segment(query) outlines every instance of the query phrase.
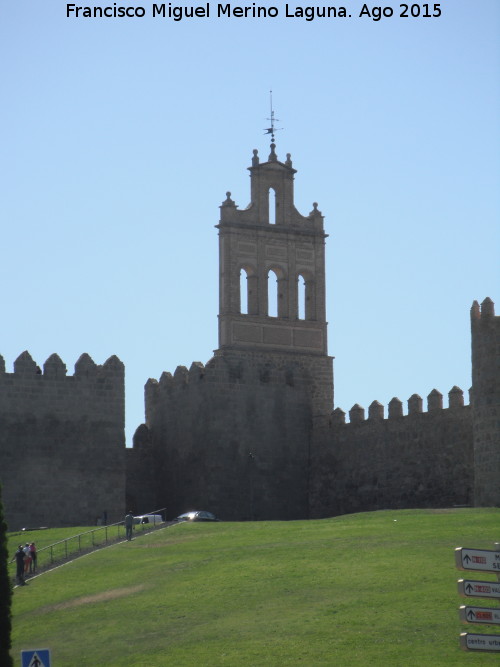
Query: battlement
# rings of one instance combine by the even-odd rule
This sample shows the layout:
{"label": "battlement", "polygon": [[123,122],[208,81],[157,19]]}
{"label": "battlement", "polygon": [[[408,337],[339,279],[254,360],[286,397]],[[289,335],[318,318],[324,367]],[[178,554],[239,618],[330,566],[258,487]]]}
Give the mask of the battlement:
{"label": "battlement", "polygon": [[[388,403],[388,419],[392,420],[404,417],[411,417],[419,414],[429,414],[436,413],[445,409],[443,406],[443,395],[438,390],[434,389],[427,395],[427,413],[423,412],[423,400],[418,394],[414,394],[407,400],[408,410],[407,416],[403,414],[403,403],[399,398],[395,397]],[[382,421],[385,419],[384,414],[384,407],[379,401],[373,401],[368,408],[368,419],[365,418],[365,409],[357,403],[349,410],[349,424],[358,424],[366,421],[371,422]],[[455,386],[448,392],[448,410],[457,410],[466,407],[464,401],[464,393],[459,387]],[[336,424],[346,424],[346,414],[341,408],[336,408],[332,413],[332,422]]]}
{"label": "battlement", "polygon": [[311,516],[328,516],[332,514],[393,508],[426,507],[447,507],[457,504],[466,505],[472,503],[474,459],[472,443],[473,417],[471,405],[464,405],[463,391],[455,385],[448,394],[449,408],[443,409],[443,395],[434,388],[427,396],[427,412],[423,412],[423,399],[415,393],[408,400],[408,414],[403,415],[403,402],[395,397],[389,402],[387,419],[384,414],[384,406],[376,400],[369,405],[367,419],[364,408],[356,403],[349,412],[350,423],[346,423],[344,411],[337,408],[329,419],[318,420],[316,438],[317,448],[313,450],[316,486],[311,489]]}
{"label": "battlement", "polygon": [[124,415],[124,365],[114,354],[101,365],[97,365],[87,353],[80,356],[75,365],[74,375],[67,375],[67,366],[57,354],[50,355],[41,368],[33,359],[28,351],[24,351],[14,362],[12,373],[7,372],[4,359],[0,355],[0,414],[31,414],[40,416],[46,414],[81,414],[89,410],[94,414],[105,415],[108,410],[117,410]]}
{"label": "battlement", "polygon": [[287,359],[285,354],[279,363],[270,363],[268,359],[263,358],[261,363],[255,363],[255,359],[246,359],[240,353],[235,360],[229,360],[227,355],[215,355],[206,365],[198,361],[193,362],[189,369],[185,366],[181,365],[176,368],[173,374],[169,372],[163,372],[159,380],[150,378],[146,384],[146,394],[151,395],[158,392],[170,392],[178,390],[183,387],[194,386],[200,383],[257,385],[258,384],[295,386],[302,383],[304,378],[299,365]]}
{"label": "battlement", "polygon": [[14,529],[26,525],[27,517],[32,525],[77,525],[92,524],[105,513],[111,523],[124,515],[125,468],[124,462],[125,442],[124,431],[125,417],[124,366],[115,355],[101,365],[97,365],[88,354],[82,354],[75,365],[74,375],[67,375],[67,366],[57,354],[50,355],[41,368],[27,350],[14,361],[12,373],[6,372],[5,361],[0,356],[0,473],[7,510],[7,521]]}
{"label": "battlement", "polygon": [[[49,356],[43,365],[43,371],[32,358],[28,351],[25,351],[18,356],[13,365],[14,370],[12,374],[6,372],[5,362],[4,358],[0,355],[0,379],[4,376],[42,376],[46,378],[62,378],[67,376],[67,367],[57,354],[53,354]],[[97,375],[107,375],[124,374],[124,367],[122,362],[114,355],[107,359],[103,365],[97,365],[86,352],[80,356],[75,365],[75,370],[74,377],[91,377]]]}
{"label": "battlement", "polygon": [[477,300],[474,300],[471,309],[471,320],[485,319],[488,318],[495,317],[495,310],[494,303],[490,297],[486,297],[480,305]]}

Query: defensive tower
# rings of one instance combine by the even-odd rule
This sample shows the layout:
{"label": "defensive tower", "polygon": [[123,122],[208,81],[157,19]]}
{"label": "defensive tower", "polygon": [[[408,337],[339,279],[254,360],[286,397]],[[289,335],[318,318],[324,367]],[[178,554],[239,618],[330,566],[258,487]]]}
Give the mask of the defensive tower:
{"label": "defensive tower", "polygon": [[500,317],[495,315],[494,302],[488,296],[480,305],[475,300],[471,309],[472,372],[472,401],[474,421],[474,459],[475,477],[474,500],[476,506],[500,506]]}

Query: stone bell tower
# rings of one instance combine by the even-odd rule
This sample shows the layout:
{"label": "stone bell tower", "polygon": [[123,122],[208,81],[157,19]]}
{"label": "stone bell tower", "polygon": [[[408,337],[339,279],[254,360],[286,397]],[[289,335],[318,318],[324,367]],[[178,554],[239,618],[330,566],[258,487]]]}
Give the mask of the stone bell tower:
{"label": "stone bell tower", "polygon": [[[313,480],[311,472],[316,450],[315,424],[329,416],[333,406],[332,360],[327,354],[325,306],[325,238],[323,218],[316,205],[308,216],[299,215],[293,200],[294,171],[289,154],[285,162],[278,161],[273,140],[268,161],[261,164],[256,150],[249,170],[251,177],[251,200],[248,207],[240,211],[228,193],[221,207],[218,228],[220,244],[220,276],[219,347],[206,365],[194,361],[189,370],[181,365],[173,374],[163,373],[159,381],[149,380],[146,386],[146,424],[140,435],[145,451],[154,452],[154,469],[157,507],[168,507],[173,516],[194,507],[207,508],[226,520],[307,519]],[[134,474],[142,477],[136,487],[140,487],[152,469],[135,465]],[[129,484],[130,498],[136,490]]]}
{"label": "stone bell tower", "polygon": [[239,210],[229,193],[222,204],[219,231],[219,349],[216,354],[228,356],[253,354],[270,362],[297,363],[313,384],[313,413],[329,414],[333,406],[333,383],[332,360],[327,355],[327,327],[325,307],[325,235],[322,215],[315,204],[309,216],[302,216],[294,206],[294,170],[289,153],[285,162],[278,161],[273,140],[268,161],[262,164],[255,149],[250,170],[251,181],[251,201],[245,210]]}

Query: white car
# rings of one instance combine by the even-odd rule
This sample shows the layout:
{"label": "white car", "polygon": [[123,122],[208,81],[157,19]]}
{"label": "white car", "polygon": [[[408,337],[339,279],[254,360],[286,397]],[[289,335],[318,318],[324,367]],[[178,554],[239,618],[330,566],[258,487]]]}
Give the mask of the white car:
{"label": "white car", "polygon": [[134,516],[134,524],[152,524],[156,525],[165,522],[162,516],[158,514],[145,514],[147,515]]}

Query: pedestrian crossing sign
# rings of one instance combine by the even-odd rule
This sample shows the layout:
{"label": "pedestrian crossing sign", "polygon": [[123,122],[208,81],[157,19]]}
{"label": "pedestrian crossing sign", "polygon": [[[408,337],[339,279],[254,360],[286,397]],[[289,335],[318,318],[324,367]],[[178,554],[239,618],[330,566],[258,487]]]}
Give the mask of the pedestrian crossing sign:
{"label": "pedestrian crossing sign", "polygon": [[38,649],[36,650],[27,650],[21,651],[22,667],[51,667],[50,656],[50,649]]}

